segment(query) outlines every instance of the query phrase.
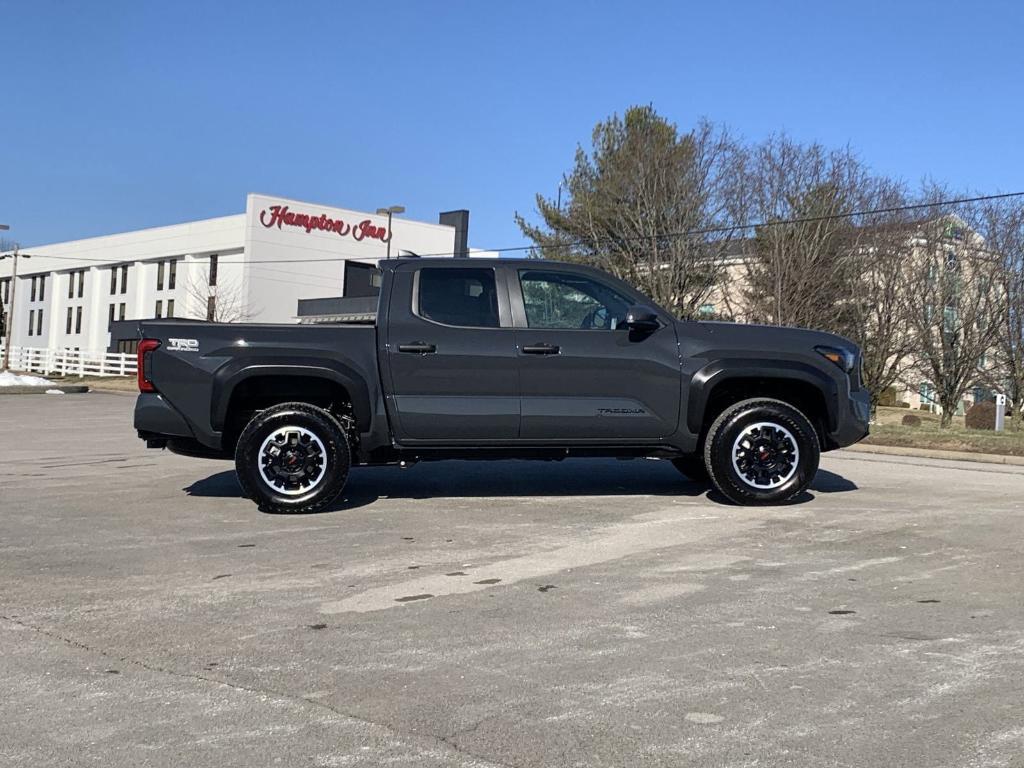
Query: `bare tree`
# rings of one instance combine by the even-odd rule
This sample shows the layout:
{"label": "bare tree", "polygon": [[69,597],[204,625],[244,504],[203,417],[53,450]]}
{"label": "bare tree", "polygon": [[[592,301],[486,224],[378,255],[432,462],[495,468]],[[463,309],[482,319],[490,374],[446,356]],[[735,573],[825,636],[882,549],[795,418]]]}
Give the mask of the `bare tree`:
{"label": "bare tree", "polygon": [[255,312],[247,301],[245,293],[237,283],[225,281],[223,277],[217,278],[215,272],[211,278],[211,267],[203,267],[198,278],[190,277],[187,284],[187,295],[198,316],[203,317],[208,321],[226,323],[248,321]]}
{"label": "bare tree", "polygon": [[[991,352],[1000,336],[1005,300],[999,284],[1002,264],[999,256],[990,250],[977,230],[977,211],[967,206],[934,206],[914,238],[907,291],[912,311],[907,314],[916,344],[909,367],[934,387],[936,400],[942,408],[941,426],[948,427],[968,388],[985,382],[984,356]],[[947,190],[933,187],[927,194],[933,200],[952,198]]]}
{"label": "bare tree", "polygon": [[741,300],[748,320],[784,325],[797,325],[848,334],[855,320],[850,314],[860,278],[856,223],[849,217],[870,199],[873,179],[862,164],[850,150],[829,150],[818,144],[802,145],[785,136],[775,136],[754,147],[747,155],[734,183],[739,187],[732,197],[740,218],[766,224],[755,229],[755,236],[744,256],[745,277]]}
{"label": "bare tree", "polygon": [[979,207],[979,232],[985,239],[987,249],[1001,261],[998,282],[1005,304],[999,320],[1000,329],[994,352],[994,386],[1005,390],[1013,406],[1014,424],[1018,430],[1021,426],[1022,406],[1024,402],[1024,205],[1018,199],[983,201]]}
{"label": "bare tree", "polygon": [[684,235],[728,223],[729,206],[726,196],[726,171],[738,147],[724,130],[705,121],[684,135],[649,106],[629,108],[623,117],[615,116],[595,126],[590,154],[578,147],[574,167],[563,179],[567,202],[536,195],[536,203],[542,222],[536,226],[517,213],[515,218],[523,233],[534,242],[536,256],[589,263],[600,266],[632,284],[681,317],[694,316],[718,283],[731,234]]}
{"label": "bare tree", "polygon": [[[872,412],[876,410],[882,393],[903,379],[909,354],[914,350],[915,340],[908,319],[911,308],[908,284],[912,274],[913,237],[918,226],[906,211],[896,211],[862,217],[857,224],[851,259],[856,269],[855,294],[849,302],[849,336],[861,347],[863,384],[871,392]],[[866,210],[893,209],[906,205],[908,201],[903,185],[887,180],[879,180],[874,183],[874,193]]]}

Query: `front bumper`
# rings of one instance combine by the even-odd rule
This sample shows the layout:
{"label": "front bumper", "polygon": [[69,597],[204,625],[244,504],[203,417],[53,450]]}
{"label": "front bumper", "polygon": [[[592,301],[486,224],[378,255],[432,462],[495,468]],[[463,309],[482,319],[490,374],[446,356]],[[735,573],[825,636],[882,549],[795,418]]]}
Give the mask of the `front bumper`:
{"label": "front bumper", "polygon": [[845,402],[841,403],[837,416],[837,423],[836,428],[829,436],[829,449],[845,447],[854,444],[867,436],[869,432],[870,410],[870,394],[866,389],[851,391]]}

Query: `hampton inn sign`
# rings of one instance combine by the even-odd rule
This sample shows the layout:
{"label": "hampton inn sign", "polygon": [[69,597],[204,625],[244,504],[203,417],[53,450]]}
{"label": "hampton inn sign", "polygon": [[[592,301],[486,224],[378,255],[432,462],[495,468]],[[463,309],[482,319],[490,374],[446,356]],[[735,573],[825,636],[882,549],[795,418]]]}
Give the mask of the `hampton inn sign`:
{"label": "hampton inn sign", "polygon": [[350,236],[357,241],[368,239],[374,239],[385,243],[389,241],[391,236],[386,227],[376,226],[368,218],[356,223],[349,223],[340,218],[331,218],[323,213],[318,215],[291,211],[288,205],[272,205],[260,211],[259,217],[260,223],[266,228],[281,228],[285,226],[302,228],[308,233],[314,230],[333,232],[341,236]]}

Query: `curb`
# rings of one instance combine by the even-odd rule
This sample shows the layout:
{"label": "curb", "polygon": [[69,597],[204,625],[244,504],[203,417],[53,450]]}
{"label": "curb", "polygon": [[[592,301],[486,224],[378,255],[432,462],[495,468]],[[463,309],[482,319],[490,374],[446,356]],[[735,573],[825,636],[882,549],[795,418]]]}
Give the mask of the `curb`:
{"label": "curb", "polygon": [[124,390],[90,387],[89,391],[93,393],[104,394],[109,394],[125,396],[135,397],[139,394],[138,391],[128,391]]}
{"label": "curb", "polygon": [[844,451],[924,458],[939,459],[979,463],[985,463],[1024,467],[1024,457],[994,454],[947,450],[866,444],[857,444],[841,449]]}
{"label": "curb", "polygon": [[21,386],[3,387],[0,391],[0,396],[7,395],[38,395],[50,393],[56,390],[64,394],[79,394],[89,392],[89,387],[85,385],[55,385],[46,386]]}

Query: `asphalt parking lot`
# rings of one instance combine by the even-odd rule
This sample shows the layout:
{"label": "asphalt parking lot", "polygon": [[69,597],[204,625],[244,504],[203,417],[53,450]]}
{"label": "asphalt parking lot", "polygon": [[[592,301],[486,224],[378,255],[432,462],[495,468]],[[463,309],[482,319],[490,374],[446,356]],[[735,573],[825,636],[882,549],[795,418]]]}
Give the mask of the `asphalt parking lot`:
{"label": "asphalt parking lot", "polygon": [[239,494],[230,465],[145,450],[130,428],[131,397],[90,395],[0,397],[0,763],[6,765],[199,766],[1019,766],[1024,764],[1024,470],[1010,467],[847,454],[829,454],[810,495],[787,507],[750,509],[728,506],[660,461],[463,462],[355,470],[343,502],[327,513],[307,517],[265,516]]}

